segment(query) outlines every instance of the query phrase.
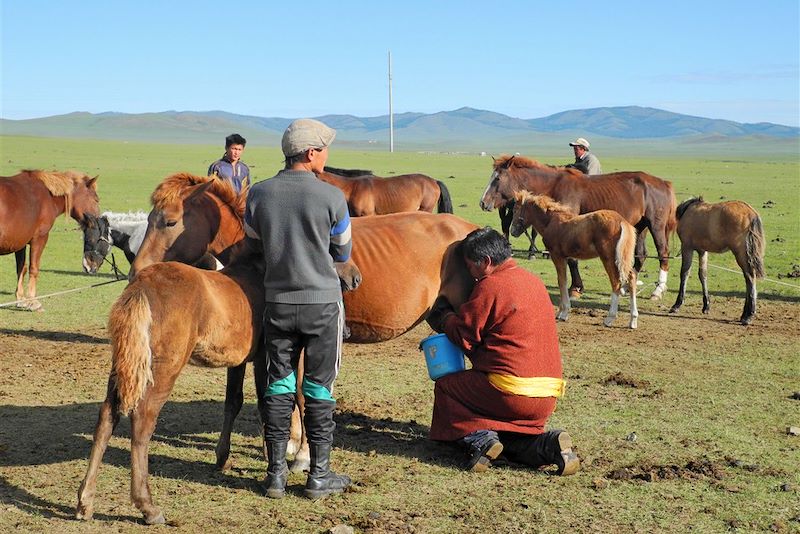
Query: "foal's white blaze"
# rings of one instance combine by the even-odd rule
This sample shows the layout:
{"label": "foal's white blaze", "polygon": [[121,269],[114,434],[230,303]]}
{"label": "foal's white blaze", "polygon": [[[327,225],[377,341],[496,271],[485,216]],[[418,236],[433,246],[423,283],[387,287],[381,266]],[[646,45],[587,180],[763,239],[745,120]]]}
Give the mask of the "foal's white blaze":
{"label": "foal's white blaze", "polygon": [[493,182],[498,176],[498,172],[499,171],[495,170],[490,177],[489,181],[485,189],[481,198],[480,204],[481,208],[485,211],[491,211],[495,206],[486,204],[485,199],[488,192]]}

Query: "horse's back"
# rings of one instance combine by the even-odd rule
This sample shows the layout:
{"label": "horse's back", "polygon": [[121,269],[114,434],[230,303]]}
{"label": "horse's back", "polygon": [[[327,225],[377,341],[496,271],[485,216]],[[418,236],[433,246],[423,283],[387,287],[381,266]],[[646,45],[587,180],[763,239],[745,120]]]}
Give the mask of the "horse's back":
{"label": "horse's back", "polygon": [[10,177],[0,177],[0,254],[8,254],[21,249],[37,234],[47,233],[51,227],[57,215],[55,209],[48,210],[52,213],[42,213],[42,206],[45,201],[52,198],[43,185],[27,171]]}
{"label": "horse's back", "polygon": [[757,213],[748,203],[740,201],[727,201],[714,204],[702,202],[690,206],[678,221],[677,232],[684,246],[689,246],[696,250],[701,250],[718,253],[733,249],[743,243],[748,233],[753,220],[759,217]]}
{"label": "horse's back", "polygon": [[125,291],[141,291],[146,295],[153,318],[151,341],[154,353],[165,351],[171,353],[189,351],[194,363],[210,366],[228,366],[242,362],[250,354],[260,317],[259,310],[263,310],[263,297],[260,285],[261,280],[254,276],[244,283],[220,272],[202,270],[179,262],[164,262],[154,264],[140,271]]}

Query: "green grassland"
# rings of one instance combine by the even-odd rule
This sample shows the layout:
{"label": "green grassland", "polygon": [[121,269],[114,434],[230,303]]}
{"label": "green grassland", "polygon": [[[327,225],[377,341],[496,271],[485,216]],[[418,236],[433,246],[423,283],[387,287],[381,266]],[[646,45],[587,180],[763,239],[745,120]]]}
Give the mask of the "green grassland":
{"label": "green grassland", "polygon": [[[767,234],[766,266],[768,279],[778,280],[795,270],[800,258],[800,159],[785,157],[776,160],[752,156],[740,159],[723,159],[665,156],[651,158],[609,155],[602,160],[605,171],[642,170],[672,182],[679,202],[691,196],[703,195],[706,200],[736,199],[748,202],[761,214]],[[164,177],[175,172],[188,172],[204,175],[209,164],[223,153],[222,148],[204,145],[176,145],[4,136],[0,138],[0,175],[10,175],[27,168],[62,169],[72,168],[100,176],[98,187],[102,210],[119,211],[149,210],[149,195]],[[386,153],[337,150],[334,144],[329,161],[330,166],[369,169],[381,176],[414,172],[422,172],[443,181],[450,190],[456,214],[478,224],[499,227],[498,213],[481,212],[478,202],[491,173],[491,157],[473,154],[404,152]],[[56,224],[44,254],[38,292],[43,294],[75,287],[93,281],[80,275],[81,236],[75,223],[62,217]],[[269,178],[283,166],[278,148],[249,146],[242,159],[249,164],[255,181]],[[740,274],[720,270],[713,273],[712,286],[723,291],[744,291]],[[0,296],[13,295],[13,255],[0,257]],[[590,285],[605,287],[602,270],[592,262],[586,262],[584,270]],[[783,283],[763,282],[759,291],[797,296],[797,291]],[[569,154],[535,154],[533,150],[526,155],[547,163],[569,162]],[[555,274],[549,262],[539,262],[535,269],[549,285],[554,285]],[[731,254],[712,256],[711,263],[725,269],[738,269]],[[649,259],[641,276],[645,282],[657,276],[657,263]],[[677,289],[679,261],[675,259],[669,285],[671,290]],[[511,240],[515,249],[528,248],[523,238]],[[671,242],[672,256],[680,254],[677,236]],[[115,254],[120,263],[127,268],[124,256]],[[654,248],[650,242],[648,250],[653,254]],[[15,316],[11,321],[24,320]]]}
{"label": "green grassland", "polygon": [[[645,532],[800,531],[800,437],[786,435],[787,426],[800,426],[799,403],[789,397],[800,389],[800,279],[787,276],[800,268],[800,157],[767,157],[751,151],[738,158],[657,153],[655,157],[629,152],[601,154],[604,171],[642,170],[673,182],[678,201],[699,194],[709,201],[736,199],[750,203],[762,216],[767,237],[766,279],[759,282],[759,314],[750,328],[736,324],[743,303],[744,283],[731,254],[711,255],[709,279],[714,308],[711,318],[701,316],[696,264],[680,318],[666,313],[678,287],[679,259],[672,260],[667,294],[661,303],[640,299],[639,331],[599,326],[608,304],[608,282],[597,260],[581,263],[588,294],[574,305],[569,321],[558,326],[569,389],[551,423],[571,429],[585,468],[575,477],[547,477],[517,469],[496,469],[479,478],[457,469],[440,446],[425,440],[433,393],[415,344],[430,331],[423,325],[396,341],[366,346],[346,345],[338,389],[335,466],[359,481],[354,492],[314,504],[293,495],[274,503],[258,493],[257,480],[264,477],[250,375],[245,394],[246,406],[234,436],[235,471],[223,474],[213,472],[213,447],[221,419],[225,372],[186,368],[161,417],[151,449],[151,488],[175,530],[321,532],[341,522],[364,532]],[[104,330],[109,308],[126,283],[118,282],[44,299],[42,314],[0,307],[0,530],[77,532],[141,531],[136,511],[128,501],[129,441],[125,420],[112,442],[98,483],[97,516],[91,525],[70,521],[108,371],[109,353]],[[0,176],[27,168],[76,169],[98,176],[102,210],[149,210],[149,194],[165,176],[182,170],[202,175],[223,148],[209,145],[152,144],[1,136]],[[451,192],[456,214],[478,224],[499,227],[497,212],[483,213],[477,205],[491,172],[491,157],[458,153],[350,151],[333,145],[328,163],[335,167],[369,169],[382,176],[420,171],[444,182]],[[112,281],[107,265],[94,278],[81,273],[81,235],[75,222],[62,217],[55,226],[42,260],[39,295]],[[247,146],[244,157],[257,181],[271,177],[282,165],[278,147]],[[518,262],[540,276],[557,303],[556,272],[548,259],[525,260],[525,238],[512,240]],[[14,255],[0,256],[0,304],[14,299]],[[537,153],[533,146],[522,154],[550,163],[568,163],[570,151]],[[648,288],[656,281],[658,264],[648,259],[641,277]],[[54,354],[73,345],[84,351],[72,364]],[[615,372],[637,384],[607,384]],[[627,303],[623,300],[619,322],[626,324]],[[292,494],[304,477],[291,475]],[[671,247],[674,256],[680,248],[675,235]],[[638,441],[624,439],[635,429]],[[116,252],[123,271],[128,262]]]}

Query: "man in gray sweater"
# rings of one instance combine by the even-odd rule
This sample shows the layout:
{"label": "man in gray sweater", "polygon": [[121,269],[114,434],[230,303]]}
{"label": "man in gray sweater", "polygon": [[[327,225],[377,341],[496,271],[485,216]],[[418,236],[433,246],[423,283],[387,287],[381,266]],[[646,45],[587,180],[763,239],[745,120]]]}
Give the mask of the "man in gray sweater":
{"label": "man in gray sweater", "polygon": [[265,434],[269,463],[265,485],[270,498],[284,497],[288,473],[286,454],[292,412],[297,390],[297,369],[301,352],[305,353],[302,389],[305,400],[305,422],[311,457],[311,466],[304,492],[307,497],[315,499],[343,491],[352,482],[348,476],[335,474],[329,467],[334,428],[333,413],[335,405],[333,386],[339,367],[344,319],[341,288],[333,263],[349,259],[351,248],[350,221],[345,197],[340,190],[318,179],[314,173],[322,171],[328,157],[328,148],[335,136],[334,130],[314,119],[299,119],[290,124],[281,139],[286,168],[272,178],[255,184],[249,191],[245,216],[245,230],[249,237],[260,241],[266,263],[264,331],[268,364],[267,415]]}

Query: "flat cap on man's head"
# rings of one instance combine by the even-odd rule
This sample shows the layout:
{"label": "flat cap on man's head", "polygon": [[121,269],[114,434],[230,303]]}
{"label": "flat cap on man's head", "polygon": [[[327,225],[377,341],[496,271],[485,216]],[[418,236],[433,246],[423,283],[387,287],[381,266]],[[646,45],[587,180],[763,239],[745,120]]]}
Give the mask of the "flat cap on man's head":
{"label": "flat cap on man's head", "polygon": [[570,146],[581,146],[587,149],[590,147],[590,146],[589,142],[584,138],[580,137],[576,139],[576,140],[569,143]]}
{"label": "flat cap on man's head", "polygon": [[333,141],[336,135],[336,131],[319,121],[312,119],[297,119],[288,126],[283,135],[282,142],[282,150],[285,157],[291,157],[302,153],[310,149],[321,149],[330,145]]}

